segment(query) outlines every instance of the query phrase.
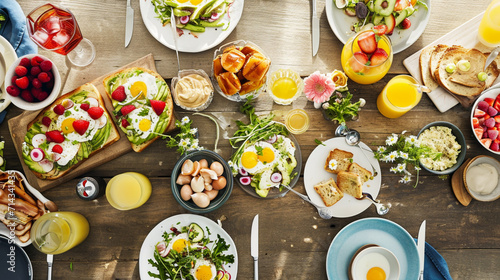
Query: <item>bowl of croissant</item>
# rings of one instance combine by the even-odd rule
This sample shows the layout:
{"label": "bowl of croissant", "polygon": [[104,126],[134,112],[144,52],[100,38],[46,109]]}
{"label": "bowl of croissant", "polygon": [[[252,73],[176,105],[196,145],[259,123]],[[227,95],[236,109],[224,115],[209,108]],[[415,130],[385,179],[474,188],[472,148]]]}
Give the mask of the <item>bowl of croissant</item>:
{"label": "bowl of croissant", "polygon": [[240,40],[224,44],[214,52],[212,68],[212,80],[216,91],[226,98],[233,101],[244,102],[250,97],[256,98],[265,91],[267,75],[271,62],[270,58],[256,45],[249,41]]}

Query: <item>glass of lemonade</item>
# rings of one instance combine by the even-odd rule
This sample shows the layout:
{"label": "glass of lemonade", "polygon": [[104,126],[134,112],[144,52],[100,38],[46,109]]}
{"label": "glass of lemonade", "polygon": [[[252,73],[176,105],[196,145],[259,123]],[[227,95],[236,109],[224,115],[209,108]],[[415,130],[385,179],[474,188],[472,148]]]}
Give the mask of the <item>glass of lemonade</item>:
{"label": "glass of lemonade", "polygon": [[86,218],[81,214],[73,212],[52,212],[43,215],[34,222],[30,232],[32,243],[36,249],[46,254],[58,254],[63,253],[76,246],[85,240],[89,233],[89,224]]}
{"label": "glass of lemonade", "polygon": [[388,118],[397,118],[403,115],[416,106],[419,102],[422,95],[422,91],[419,86],[417,81],[413,77],[406,75],[398,75],[390,80],[379,95],[377,99],[377,108],[381,114]]}
{"label": "glass of lemonade", "polygon": [[267,81],[267,90],[273,99],[275,103],[282,105],[289,105],[299,97],[303,91],[304,83],[302,79],[298,73],[289,69],[280,69],[275,71]]}
{"label": "glass of lemonade", "polygon": [[500,0],[493,0],[489,5],[483,16],[479,26],[478,34],[478,38],[481,43],[489,47],[493,47],[500,46]]}
{"label": "glass of lemonade", "polygon": [[130,210],[141,206],[148,200],[151,194],[152,188],[151,184],[148,178],[142,174],[135,172],[126,172],[113,177],[108,183],[106,189],[106,197],[111,206],[119,210]]}
{"label": "glass of lemonade", "polygon": [[289,111],[285,117],[285,125],[289,132],[293,134],[300,134],[306,132],[310,125],[310,120],[308,115],[306,111],[302,109],[294,109],[290,111]]}
{"label": "glass of lemonade", "polygon": [[374,53],[367,53],[363,51],[358,43],[359,39],[364,37],[369,33],[375,33],[371,30],[367,30],[358,33],[349,39],[342,49],[341,58],[341,63],[344,71],[347,76],[358,84],[372,84],[383,78],[388,72],[392,64],[393,58],[392,45],[390,40],[386,35],[379,36],[375,36],[375,45],[371,44],[372,50],[375,49]]}

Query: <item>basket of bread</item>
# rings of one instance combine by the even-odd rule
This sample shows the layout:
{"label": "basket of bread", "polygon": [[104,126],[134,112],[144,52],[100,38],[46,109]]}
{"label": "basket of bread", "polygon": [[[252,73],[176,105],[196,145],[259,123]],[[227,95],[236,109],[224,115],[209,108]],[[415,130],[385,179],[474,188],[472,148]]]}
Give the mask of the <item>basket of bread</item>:
{"label": "basket of bread", "polygon": [[255,44],[248,41],[241,40],[226,44],[222,46],[214,52],[214,57],[212,67],[212,80],[215,86],[216,91],[229,100],[241,102],[245,102],[249,96],[256,97],[262,93],[265,89],[267,75],[271,62],[270,58]]}

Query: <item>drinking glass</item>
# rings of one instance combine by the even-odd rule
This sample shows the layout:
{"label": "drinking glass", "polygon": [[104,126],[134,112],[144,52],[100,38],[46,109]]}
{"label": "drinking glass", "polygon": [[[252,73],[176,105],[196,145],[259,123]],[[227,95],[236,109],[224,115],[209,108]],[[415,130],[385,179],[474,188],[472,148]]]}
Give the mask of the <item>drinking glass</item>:
{"label": "drinking glass", "polygon": [[377,108],[381,114],[388,118],[397,118],[403,115],[416,106],[420,101],[422,94],[422,88],[413,77],[406,75],[398,75],[390,80],[379,95],[377,99]]}
{"label": "drinking glass", "polygon": [[489,47],[493,47],[500,46],[500,0],[493,0],[489,5],[483,16],[479,26],[478,34],[478,38],[481,43]]}
{"label": "drinking glass", "polygon": [[106,197],[111,206],[119,210],[130,210],[141,206],[148,200],[151,194],[152,188],[151,184],[148,178],[142,174],[135,172],[127,172],[114,176],[108,183],[106,189]]}
{"label": "drinking glass", "polygon": [[27,25],[30,38],[39,46],[44,49],[58,53],[66,56],[70,63],[75,66],[82,67],[88,66],[95,59],[95,48],[91,41],[83,37],[75,17],[68,9],[62,7],[58,7],[51,4],[46,4],[36,8],[27,15]]}

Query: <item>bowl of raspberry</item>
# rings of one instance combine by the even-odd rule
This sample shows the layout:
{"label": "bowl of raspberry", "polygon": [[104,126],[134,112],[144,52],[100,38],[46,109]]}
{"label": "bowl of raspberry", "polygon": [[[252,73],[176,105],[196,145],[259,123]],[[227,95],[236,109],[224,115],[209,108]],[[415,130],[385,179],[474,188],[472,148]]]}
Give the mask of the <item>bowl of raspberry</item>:
{"label": "bowl of raspberry", "polygon": [[61,85],[61,78],[56,65],[48,58],[38,54],[30,54],[18,58],[10,67],[7,71],[5,79],[5,85],[7,96],[14,105],[22,109],[30,111],[34,111],[42,109],[49,105],[59,96]]}

